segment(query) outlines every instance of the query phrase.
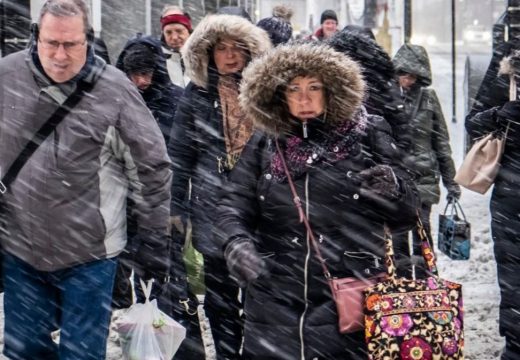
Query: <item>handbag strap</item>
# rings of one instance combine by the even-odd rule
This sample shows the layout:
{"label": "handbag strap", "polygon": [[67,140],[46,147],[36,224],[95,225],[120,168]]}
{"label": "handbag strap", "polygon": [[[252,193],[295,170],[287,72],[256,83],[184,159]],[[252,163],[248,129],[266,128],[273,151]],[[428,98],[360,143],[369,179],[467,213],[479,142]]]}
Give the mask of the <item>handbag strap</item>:
{"label": "handbag strap", "polygon": [[[417,220],[417,230],[421,243],[422,255],[429,271],[434,277],[438,278],[438,270],[436,264],[436,259],[429,240],[429,237],[418,215]],[[391,233],[386,224],[385,225],[385,264],[387,268],[388,279],[392,281],[395,285],[397,279],[396,268],[395,266],[393,242]]]}
{"label": "handbag strap", "polygon": [[[321,254],[320,250],[307,217],[303,209],[300,198],[297,193],[295,186],[287,166],[284,155],[277,139],[275,139],[275,144],[281,160],[293,197],[293,201],[298,211],[300,218],[300,222],[304,223],[316,255],[322,267],[324,275],[327,280],[331,280],[331,275],[324,259]],[[434,276],[438,276],[435,258],[431,245],[423,225],[418,215],[417,218],[417,231],[419,235],[423,257],[429,270]],[[390,230],[386,224],[384,226],[385,254],[385,263],[389,279],[396,283],[396,276],[393,245],[393,242]]]}
{"label": "handbag strap", "polygon": [[327,267],[324,259],[321,254],[318,244],[315,238],[309,222],[307,216],[306,216],[302,206],[300,197],[298,195],[286,163],[284,155],[279,144],[278,139],[275,139],[275,144],[278,152],[280,156],[281,162],[288,180],[289,185],[293,196],[293,201],[298,211],[300,218],[300,222],[303,222],[305,226],[312,245],[316,255],[321,264],[324,275],[327,280],[331,280],[331,275]]}
{"label": "handbag strap", "polygon": [[512,101],[516,100],[517,96],[517,86],[516,82],[514,78],[514,74],[511,74],[510,77],[509,97],[509,100]]}
{"label": "handbag strap", "polygon": [[66,100],[63,104],[59,106],[43,125],[39,129],[32,138],[26,145],[0,180],[0,194],[4,194],[9,186],[15,179],[28,160],[32,155],[46,139],[56,128],[64,118],[79,102],[85,93],[89,92],[93,87],[95,82],[88,83],[84,81],[79,81],[75,90]]}
{"label": "handbag strap", "polygon": [[447,203],[445,208],[444,211],[443,215],[447,215],[448,213],[448,208],[450,212],[449,215],[453,215],[454,214],[458,216],[460,211],[460,213],[465,222],[466,220],[467,222],[466,216],[460,203],[457,199],[453,199],[452,201]]}

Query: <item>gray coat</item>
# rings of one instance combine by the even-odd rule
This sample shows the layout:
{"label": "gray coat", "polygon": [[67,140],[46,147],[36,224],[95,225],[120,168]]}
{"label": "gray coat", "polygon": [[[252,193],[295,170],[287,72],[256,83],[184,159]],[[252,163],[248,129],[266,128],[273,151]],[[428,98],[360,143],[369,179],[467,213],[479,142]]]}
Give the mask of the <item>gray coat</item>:
{"label": "gray coat", "polygon": [[432,83],[429,57],[424,48],[414,45],[403,45],[396,54],[393,60],[397,73],[404,72],[416,75],[418,79],[416,83],[407,93],[403,93],[403,98],[405,105],[405,110],[409,118],[409,132],[411,140],[410,150],[406,157],[406,163],[416,175],[416,183],[423,204],[435,204],[439,202],[440,194],[439,183],[441,179],[448,190],[459,187],[453,180],[455,169],[449,139],[448,130],[436,92],[430,88],[426,88]]}
{"label": "gray coat", "polygon": [[[166,232],[169,213],[171,171],[163,137],[155,121],[136,89],[122,72],[109,65],[100,74],[94,87],[65,118],[52,135],[47,138],[27,162],[3,198],[7,213],[2,242],[4,250],[16,256],[40,271],[53,271],[92,261],[117,256],[126,246],[126,197],[130,185],[136,194],[139,227]],[[26,50],[0,59],[0,169],[8,169],[26,143],[59,104],[43,90],[41,78],[36,77],[30,52]]]}

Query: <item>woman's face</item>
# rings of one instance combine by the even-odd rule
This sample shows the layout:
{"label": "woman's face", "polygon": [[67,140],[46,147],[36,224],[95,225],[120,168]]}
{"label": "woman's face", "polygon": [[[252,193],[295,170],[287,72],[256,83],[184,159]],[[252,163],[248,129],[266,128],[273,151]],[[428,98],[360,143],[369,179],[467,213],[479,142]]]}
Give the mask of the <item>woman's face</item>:
{"label": "woman's face", "polygon": [[243,44],[237,41],[228,39],[225,39],[218,42],[214,48],[213,55],[217,70],[222,75],[228,75],[242,71],[246,64],[247,58],[247,51]]}
{"label": "woman's face", "polygon": [[417,80],[417,76],[408,73],[404,73],[400,75],[399,76],[399,83],[401,87],[407,90],[411,88],[416,82]]}
{"label": "woman's face", "polygon": [[290,114],[300,120],[303,121],[319,116],[324,112],[325,106],[325,97],[324,86],[321,80],[317,77],[305,76],[298,76],[291,81],[284,92]]}

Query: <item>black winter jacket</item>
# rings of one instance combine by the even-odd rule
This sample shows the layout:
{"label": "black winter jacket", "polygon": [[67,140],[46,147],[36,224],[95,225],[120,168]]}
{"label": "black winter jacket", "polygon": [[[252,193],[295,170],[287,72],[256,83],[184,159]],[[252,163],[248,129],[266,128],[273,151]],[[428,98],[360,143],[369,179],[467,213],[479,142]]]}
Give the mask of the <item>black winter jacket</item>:
{"label": "black winter jacket", "polygon": [[[211,55],[214,47],[222,38],[239,38],[247,48],[251,57],[255,57],[270,48],[270,41],[266,32],[244,19],[233,15],[210,15],[203,19],[182,49],[182,54],[186,67],[186,74],[191,79],[180,101],[175,118],[168,149],[173,165],[171,215],[176,216],[191,217],[192,225],[192,240],[195,248],[206,256],[222,257],[221,249],[213,242],[213,224],[218,192],[224,188],[228,172],[224,165],[227,155],[223,127],[223,118],[218,89],[219,76]],[[232,75],[238,83],[242,78],[239,73]],[[191,199],[189,199],[189,184],[191,178]]]}
{"label": "black winter jacket", "polygon": [[[277,182],[271,173],[270,162],[276,149],[272,137],[257,133],[248,144],[238,165],[230,176],[231,181],[220,202],[217,229],[226,236],[218,237],[225,242],[238,236],[254,239],[258,249],[268,264],[269,276],[258,279],[248,287],[246,295],[246,339],[244,350],[255,358],[265,358],[279,354],[287,354],[287,358],[295,358],[303,345],[306,359],[349,359],[347,348],[359,345],[360,333],[342,337],[338,332],[335,306],[321,268],[308,242],[304,225],[300,222],[287,181]],[[361,196],[356,174],[372,162],[393,164],[395,149],[389,125],[380,117],[370,116],[366,133],[352,149],[346,159],[333,163],[324,162],[310,167],[304,175],[294,179],[297,191],[302,200],[322,252],[333,276],[342,277],[346,276],[367,277],[384,271],[383,223],[404,225],[413,223],[417,194],[412,184],[400,178],[401,198],[386,209]],[[310,138],[304,141],[312,142],[319,138],[321,145],[327,139],[315,134],[330,132],[324,124],[310,123],[309,128]],[[282,329],[284,336],[282,340],[271,332],[271,328]],[[299,334],[303,323],[303,339]]]}
{"label": "black winter jacket", "polygon": [[520,186],[520,121],[520,109],[506,116],[501,108],[509,102],[509,74],[500,74],[499,69],[499,64],[504,57],[509,55],[516,49],[520,49],[520,42],[516,41],[503,44],[495,51],[485,77],[478,92],[472,109],[466,118],[465,126],[471,138],[476,139],[498,129],[504,130],[509,123],[509,128],[499,172],[495,180],[490,206],[492,221],[491,227],[494,244],[494,252],[497,263],[498,280],[501,291],[500,316],[499,322],[501,335],[520,342],[520,330],[517,325],[520,320],[520,307],[518,301],[518,295],[520,291],[520,281],[518,276],[520,253],[520,220],[518,216],[520,212],[520,203],[518,199],[518,190]]}

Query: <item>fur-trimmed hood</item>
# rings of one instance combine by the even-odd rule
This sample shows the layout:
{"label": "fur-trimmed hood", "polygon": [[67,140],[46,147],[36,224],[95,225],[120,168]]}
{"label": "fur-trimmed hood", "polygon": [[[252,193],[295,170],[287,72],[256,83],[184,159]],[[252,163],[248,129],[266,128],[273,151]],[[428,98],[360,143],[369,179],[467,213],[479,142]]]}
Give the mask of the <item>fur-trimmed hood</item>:
{"label": "fur-trimmed hood", "polygon": [[216,14],[218,15],[208,15],[199,23],[181,50],[182,57],[186,68],[185,74],[190,78],[193,83],[200,87],[207,89],[209,80],[208,69],[212,49],[221,38],[228,38],[240,40],[249,49],[252,60],[271,48],[270,40],[266,32],[240,16],[232,15]]}
{"label": "fur-trimmed hood", "polygon": [[503,58],[500,62],[500,66],[498,74],[501,75],[515,75],[520,78],[520,50],[515,50],[508,56]]}
{"label": "fur-trimmed hood", "polygon": [[310,43],[283,45],[252,61],[250,65],[244,70],[239,99],[242,108],[246,115],[254,120],[256,126],[270,133],[289,131],[289,114],[286,105],[281,96],[281,92],[296,76],[316,76],[321,78],[326,90],[326,113],[325,122],[332,124],[339,124],[346,119],[352,119],[354,114],[359,111],[365,94],[365,83],[362,77],[359,65],[348,57],[323,44]]}

